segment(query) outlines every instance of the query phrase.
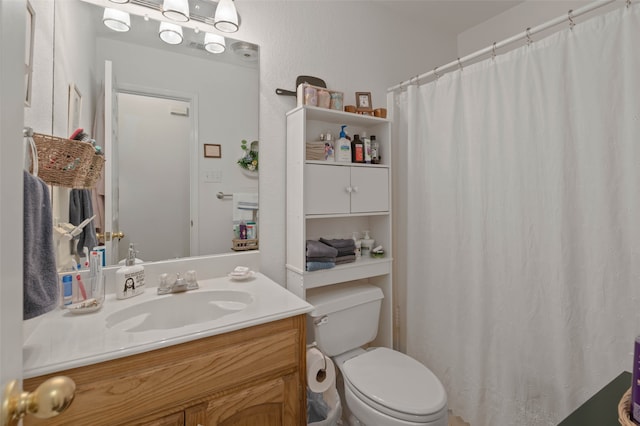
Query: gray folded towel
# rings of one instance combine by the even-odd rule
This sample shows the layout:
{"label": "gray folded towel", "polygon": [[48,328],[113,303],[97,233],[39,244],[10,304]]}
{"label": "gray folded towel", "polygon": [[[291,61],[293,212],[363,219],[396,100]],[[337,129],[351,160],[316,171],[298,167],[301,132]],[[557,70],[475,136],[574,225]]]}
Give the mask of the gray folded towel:
{"label": "gray folded towel", "polygon": [[24,171],[24,206],[23,255],[23,319],[30,319],[48,312],[57,306],[59,293],[58,278],[56,269],[53,237],[52,212],[48,186],[40,179]]}
{"label": "gray folded towel", "polygon": [[337,256],[335,261],[336,265],[342,264],[355,262],[356,260],[356,256],[354,255],[346,255],[344,256],[339,256],[338,258]]}
{"label": "gray folded towel", "polygon": [[[69,197],[69,223],[77,226],[85,220],[93,216],[93,210],[91,196],[91,191],[87,189],[71,189]],[[95,225],[92,221],[83,228],[83,232],[78,236],[77,245],[77,254],[82,255],[84,246],[91,250],[96,246],[98,246],[98,242],[95,229]]]}
{"label": "gray folded towel", "polygon": [[320,238],[320,241],[323,243],[338,249],[347,248],[355,248],[355,243],[353,239],[328,239]]}
{"label": "gray folded towel", "polygon": [[307,240],[306,245],[306,257],[336,257],[338,251],[334,248],[327,245],[321,242],[313,240]]}
{"label": "gray folded towel", "polygon": [[337,258],[338,257],[306,257],[306,261],[309,262],[335,262]]}

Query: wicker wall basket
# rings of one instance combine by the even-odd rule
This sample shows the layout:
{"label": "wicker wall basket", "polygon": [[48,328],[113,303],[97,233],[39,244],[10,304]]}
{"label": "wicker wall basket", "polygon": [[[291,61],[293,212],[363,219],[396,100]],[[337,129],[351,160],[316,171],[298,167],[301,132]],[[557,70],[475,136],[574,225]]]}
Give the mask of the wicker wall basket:
{"label": "wicker wall basket", "polygon": [[622,426],[637,426],[637,424],[631,420],[630,410],[631,400],[631,388],[629,388],[623,395],[618,405],[618,411],[619,421]]}
{"label": "wicker wall basket", "polygon": [[38,175],[46,184],[68,188],[91,189],[100,177],[104,164],[104,156],[96,155],[95,150],[92,144],[84,142],[35,133],[33,137],[38,155]]}

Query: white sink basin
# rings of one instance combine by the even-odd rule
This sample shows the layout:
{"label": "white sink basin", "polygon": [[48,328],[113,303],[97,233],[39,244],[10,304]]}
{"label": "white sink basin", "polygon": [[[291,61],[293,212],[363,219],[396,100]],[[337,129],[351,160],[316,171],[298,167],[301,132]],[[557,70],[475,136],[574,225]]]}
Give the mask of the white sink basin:
{"label": "white sink basin", "polygon": [[118,310],[105,318],[106,328],[129,332],[143,332],[153,330],[163,330],[179,328],[189,325],[212,321],[243,310],[255,300],[251,293],[239,290],[207,290],[178,293],[162,296]]}

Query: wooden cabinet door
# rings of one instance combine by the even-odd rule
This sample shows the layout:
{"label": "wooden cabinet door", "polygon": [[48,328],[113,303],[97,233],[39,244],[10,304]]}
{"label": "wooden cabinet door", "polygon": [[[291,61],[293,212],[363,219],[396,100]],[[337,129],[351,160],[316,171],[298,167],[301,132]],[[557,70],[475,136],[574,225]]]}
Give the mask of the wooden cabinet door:
{"label": "wooden cabinet door", "polygon": [[389,169],[385,168],[351,167],[351,185],[352,189],[351,196],[351,213],[380,212],[384,212],[389,211]]}
{"label": "wooden cabinet door", "polygon": [[177,413],[162,417],[152,421],[141,423],[140,426],[185,426],[185,415],[182,411]]}
{"label": "wooden cabinet door", "polygon": [[267,426],[300,425],[306,424],[306,419],[302,419],[297,392],[298,381],[297,374],[292,374],[287,376],[270,380],[224,395],[215,397],[205,404],[186,410],[185,426]]}
{"label": "wooden cabinet door", "polygon": [[304,202],[305,202],[304,212],[308,215],[319,214],[345,214],[350,212],[350,184],[349,167],[333,165],[309,164],[305,166]]}

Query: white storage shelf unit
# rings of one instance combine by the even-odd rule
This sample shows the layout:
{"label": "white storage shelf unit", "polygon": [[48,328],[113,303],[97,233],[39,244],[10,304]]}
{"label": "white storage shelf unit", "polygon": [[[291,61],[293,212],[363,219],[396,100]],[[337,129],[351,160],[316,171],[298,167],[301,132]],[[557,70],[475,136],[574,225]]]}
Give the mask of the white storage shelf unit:
{"label": "white storage shelf unit", "polygon": [[[381,288],[385,296],[383,303],[378,337],[373,344],[390,347],[392,343],[392,313],[391,192],[391,138],[390,120],[339,111],[303,106],[290,111],[287,116],[287,288],[304,299],[314,288],[358,280],[364,280]],[[385,250],[385,258],[360,257],[356,262],[339,265],[330,269],[306,272],[306,241],[322,238],[351,238],[353,231],[361,232],[367,229],[377,245],[382,245]],[[360,134],[375,135],[380,146],[381,164],[364,164],[306,160],[306,142],[319,140],[319,134],[330,132],[337,141],[341,125],[347,125],[348,135]]]}

